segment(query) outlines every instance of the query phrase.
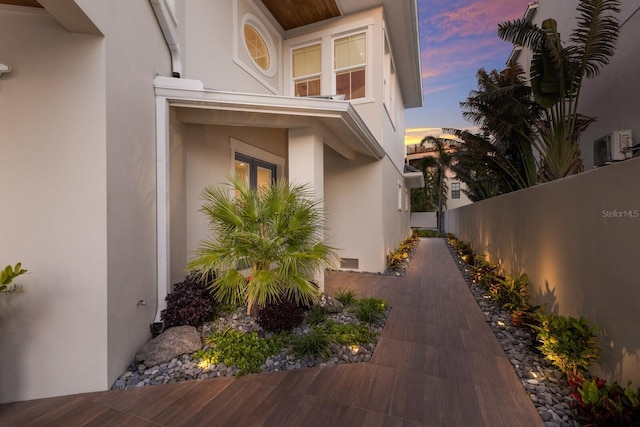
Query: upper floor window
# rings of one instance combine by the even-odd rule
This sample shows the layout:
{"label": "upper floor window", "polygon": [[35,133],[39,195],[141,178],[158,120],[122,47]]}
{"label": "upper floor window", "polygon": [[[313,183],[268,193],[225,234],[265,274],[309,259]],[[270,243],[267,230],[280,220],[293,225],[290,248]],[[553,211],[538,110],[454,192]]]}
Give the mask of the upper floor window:
{"label": "upper floor window", "polygon": [[316,44],[293,50],[293,72],[295,96],[317,96],[321,95],[321,48],[320,44]]}
{"label": "upper floor window", "polygon": [[334,41],[334,67],[336,94],[344,94],[346,99],[351,99],[364,98],[366,95],[365,87],[366,79],[366,33],[359,33],[350,36],[339,38]]}
{"label": "upper floor window", "polygon": [[265,72],[269,70],[271,65],[271,59],[267,43],[263,37],[257,29],[249,23],[245,23],[244,28],[244,39],[246,48],[256,65]]}
{"label": "upper floor window", "polygon": [[460,197],[460,183],[458,182],[454,182],[451,184],[452,198],[453,199],[459,199]]}

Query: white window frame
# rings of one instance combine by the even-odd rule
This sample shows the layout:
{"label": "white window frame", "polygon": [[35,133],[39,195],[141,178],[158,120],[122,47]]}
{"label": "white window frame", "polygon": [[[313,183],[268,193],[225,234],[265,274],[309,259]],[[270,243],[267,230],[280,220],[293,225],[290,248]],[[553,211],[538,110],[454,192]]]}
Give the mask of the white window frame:
{"label": "white window frame", "polygon": [[[371,93],[372,89],[372,84],[371,80],[372,76],[372,60],[373,56],[372,47],[372,32],[370,27],[360,28],[344,33],[336,34],[331,37],[330,51],[331,55],[331,82],[332,94],[336,94],[336,81],[337,73],[343,71],[351,69],[356,69],[364,66],[365,70],[365,96],[361,98],[350,99],[349,101],[354,103],[370,101],[372,97]],[[335,41],[347,37],[365,33],[365,51],[366,59],[365,64],[336,70],[335,65]]]}
{"label": "white window frame", "polygon": [[286,65],[284,79],[289,96],[294,96],[292,56],[293,50],[310,44],[321,43],[321,55],[322,61],[321,70],[321,96],[335,95],[335,77],[333,71],[333,40],[349,35],[366,32],[367,42],[367,58],[365,90],[366,97],[348,101],[353,104],[369,103],[374,101],[373,92],[373,28],[375,23],[374,18],[368,17],[345,24],[341,24],[317,31],[288,39],[284,41],[285,54],[284,59]]}
{"label": "white window frame", "polygon": [[[256,70],[267,77],[274,77],[278,69],[277,64],[279,60],[277,54],[277,50],[266,28],[254,14],[247,13],[242,18],[240,24],[241,43],[246,53],[252,61],[252,64]],[[244,29],[247,25],[252,27],[262,38],[264,40],[269,58],[269,68],[266,70],[261,67],[254,59],[249,51],[244,35]]]}
{"label": "white window frame", "polygon": [[[326,80],[323,78],[325,74],[323,65],[324,61],[324,51],[323,44],[322,40],[315,40],[310,42],[299,45],[293,46],[289,49],[288,56],[290,60],[290,92],[292,96],[295,96],[295,85],[298,80],[313,78],[317,76],[320,81],[320,95],[323,95],[323,89],[325,85],[323,80]],[[307,47],[314,46],[317,45],[320,47],[321,63],[320,72],[315,74],[311,74],[299,77],[294,77],[294,66],[293,55],[295,50],[301,49]]]}
{"label": "white window frame", "polygon": [[383,92],[383,104],[391,123],[395,129],[396,115],[396,108],[395,104],[396,90],[396,77],[395,66],[392,53],[386,32],[385,30],[383,52],[384,57],[383,62],[383,86],[384,84]]}

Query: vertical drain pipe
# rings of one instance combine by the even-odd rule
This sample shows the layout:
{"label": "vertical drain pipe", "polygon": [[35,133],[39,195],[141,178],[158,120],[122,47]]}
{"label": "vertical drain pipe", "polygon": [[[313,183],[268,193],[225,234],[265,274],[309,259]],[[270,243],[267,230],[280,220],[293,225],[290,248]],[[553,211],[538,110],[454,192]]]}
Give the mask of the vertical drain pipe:
{"label": "vertical drain pipe", "polygon": [[[182,73],[181,52],[177,32],[177,23],[174,10],[170,9],[169,0],[149,0],[170,52],[172,71],[171,77],[180,78]],[[168,115],[166,99],[156,99],[156,122],[157,168],[162,169],[157,171],[156,177],[157,197],[166,197],[167,185],[167,168],[168,156],[166,143],[168,136]],[[165,304],[164,299],[168,292],[167,273],[163,267],[167,267],[168,259],[168,235],[163,239],[158,239],[157,243],[156,256],[158,264],[157,273],[156,294],[157,303],[155,317],[153,322],[150,326],[152,337],[158,335],[163,329],[161,318],[161,312]],[[165,223],[157,222],[158,231],[156,235],[160,235],[160,227],[166,227],[167,212],[163,210],[163,214],[158,216],[158,220],[163,219]],[[159,245],[166,244],[161,250]]]}
{"label": "vertical drain pipe", "polygon": [[180,78],[182,73],[181,52],[176,29],[178,24],[173,11],[169,9],[169,5],[167,4],[167,0],[150,0],[153,9],[157,19],[170,52],[172,64],[172,77]]}

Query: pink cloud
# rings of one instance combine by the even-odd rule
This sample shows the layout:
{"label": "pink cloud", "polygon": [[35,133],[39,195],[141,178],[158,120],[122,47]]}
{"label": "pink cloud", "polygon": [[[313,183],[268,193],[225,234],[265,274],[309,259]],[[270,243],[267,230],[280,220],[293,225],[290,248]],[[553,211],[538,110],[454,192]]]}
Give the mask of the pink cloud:
{"label": "pink cloud", "polygon": [[453,37],[468,37],[491,33],[495,33],[498,23],[503,21],[523,17],[528,1],[500,0],[475,1],[453,10],[445,10],[428,18],[422,24],[427,27],[436,28],[438,32],[431,32],[432,42],[443,41]]}

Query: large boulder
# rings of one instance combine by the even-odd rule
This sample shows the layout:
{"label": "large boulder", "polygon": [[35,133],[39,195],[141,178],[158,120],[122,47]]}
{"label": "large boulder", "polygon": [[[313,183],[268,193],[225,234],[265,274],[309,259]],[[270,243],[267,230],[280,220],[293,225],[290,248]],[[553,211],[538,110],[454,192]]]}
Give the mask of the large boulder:
{"label": "large boulder", "polygon": [[164,362],[167,362],[180,355],[192,353],[202,348],[202,343],[201,338],[196,328],[192,326],[179,326],[168,329],[163,333],[145,343],[135,356],[137,362],[141,362],[148,367],[156,366]]}
{"label": "large boulder", "polygon": [[319,305],[324,308],[325,312],[330,313],[341,313],[344,309],[344,305],[340,302],[334,298],[326,294],[322,294],[321,299],[320,297]]}

